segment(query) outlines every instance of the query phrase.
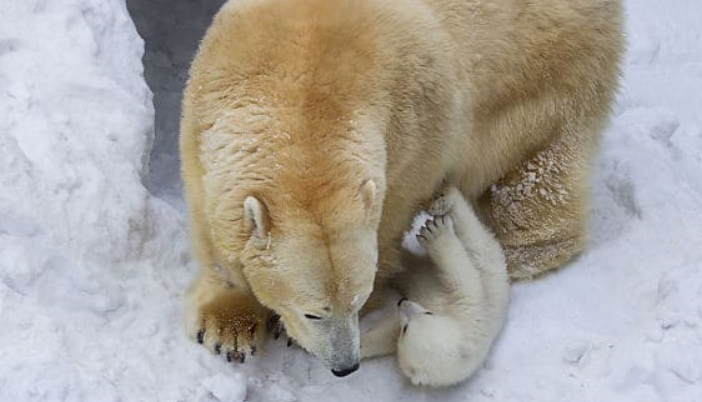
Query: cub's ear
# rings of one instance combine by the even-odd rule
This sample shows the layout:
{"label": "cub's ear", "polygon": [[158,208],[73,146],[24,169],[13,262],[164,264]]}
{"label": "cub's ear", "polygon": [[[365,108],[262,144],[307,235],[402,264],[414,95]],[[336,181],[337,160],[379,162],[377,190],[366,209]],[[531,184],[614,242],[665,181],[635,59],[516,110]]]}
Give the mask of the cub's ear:
{"label": "cub's ear", "polygon": [[371,178],[362,183],[359,189],[359,193],[358,193],[364,204],[365,209],[368,210],[372,207],[376,197],[376,184]]}
{"label": "cub's ear", "polygon": [[244,202],[244,225],[245,229],[250,235],[258,237],[262,239],[266,236],[270,228],[270,224],[267,210],[263,203],[253,196],[248,196]]}

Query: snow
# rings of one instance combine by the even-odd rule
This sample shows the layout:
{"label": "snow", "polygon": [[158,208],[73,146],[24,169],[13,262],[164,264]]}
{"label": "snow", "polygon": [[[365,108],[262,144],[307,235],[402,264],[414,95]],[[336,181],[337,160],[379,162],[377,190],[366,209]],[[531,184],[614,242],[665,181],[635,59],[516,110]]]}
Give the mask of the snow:
{"label": "snow", "polygon": [[[230,376],[227,376],[221,373],[218,373],[211,377],[203,380],[202,384],[205,388],[202,388],[203,392],[207,392],[214,397],[217,401],[226,402],[243,402],[246,397],[246,384],[247,380],[245,374],[238,372]],[[205,395],[201,395],[198,399],[202,399]]]}
{"label": "snow", "polygon": [[[339,380],[299,349],[272,342],[263,354],[241,366],[224,363],[187,339],[180,326],[183,293],[196,268],[189,256],[177,162],[177,123],[179,95],[188,63],[198,39],[222,0],[129,0],[129,7],[147,43],[146,67],[140,63],[144,46],[123,0],[0,0],[0,324],[0,401],[320,401],[397,400],[693,402],[702,396],[702,127],[702,4],[695,0],[628,0],[627,30],[629,45],[621,93],[612,122],[604,137],[593,180],[590,248],[583,256],[555,275],[515,286],[508,324],[484,370],[468,383],[448,390],[414,389],[397,371],[391,358],[364,362],[359,373]],[[155,101],[143,76],[145,68]]]}

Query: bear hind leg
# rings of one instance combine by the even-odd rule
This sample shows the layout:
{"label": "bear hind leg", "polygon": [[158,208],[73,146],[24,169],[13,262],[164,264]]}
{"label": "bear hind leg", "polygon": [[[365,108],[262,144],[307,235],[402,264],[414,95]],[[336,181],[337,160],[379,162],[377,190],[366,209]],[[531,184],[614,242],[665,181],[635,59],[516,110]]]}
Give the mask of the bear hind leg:
{"label": "bear hind leg", "polygon": [[514,279],[531,279],[562,266],[583,251],[587,237],[586,216],[589,173],[595,135],[587,137],[563,133],[555,141],[494,184],[478,201],[484,217],[489,221],[504,250],[510,276]]}

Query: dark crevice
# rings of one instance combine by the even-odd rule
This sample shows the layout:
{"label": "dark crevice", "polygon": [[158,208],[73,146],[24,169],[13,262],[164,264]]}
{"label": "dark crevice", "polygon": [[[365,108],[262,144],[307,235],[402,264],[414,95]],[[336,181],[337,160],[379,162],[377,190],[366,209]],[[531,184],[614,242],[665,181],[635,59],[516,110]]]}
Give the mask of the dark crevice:
{"label": "dark crevice", "polygon": [[143,59],[146,80],[154,95],[155,117],[155,136],[150,160],[149,175],[143,180],[146,187],[155,195],[177,205],[182,205],[181,184],[179,172],[180,166],[178,155],[178,136],[181,98],[183,89],[186,82],[188,69],[199,43],[214,15],[226,0],[127,0],[127,6],[139,33],[145,42],[145,53]]}

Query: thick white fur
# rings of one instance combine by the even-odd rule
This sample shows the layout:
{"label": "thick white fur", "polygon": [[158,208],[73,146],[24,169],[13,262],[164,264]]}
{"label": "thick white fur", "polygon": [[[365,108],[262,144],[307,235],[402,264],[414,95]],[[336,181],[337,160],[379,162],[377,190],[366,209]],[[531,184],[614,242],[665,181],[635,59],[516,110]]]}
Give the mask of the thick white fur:
{"label": "thick white fur", "polygon": [[432,204],[432,212],[444,213],[427,222],[418,236],[431,261],[430,267],[414,267],[402,278],[405,296],[409,299],[400,301],[396,320],[386,320],[362,336],[362,357],[366,358],[391,353],[396,350],[400,368],[415,385],[442,386],[455,384],[468,378],[482,365],[503,326],[509,302],[509,282],[503,250],[491,233],[479,220],[473,210],[456,188]]}

